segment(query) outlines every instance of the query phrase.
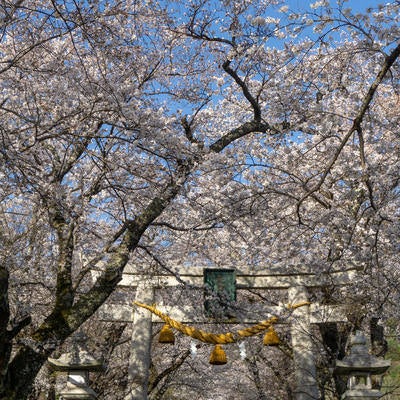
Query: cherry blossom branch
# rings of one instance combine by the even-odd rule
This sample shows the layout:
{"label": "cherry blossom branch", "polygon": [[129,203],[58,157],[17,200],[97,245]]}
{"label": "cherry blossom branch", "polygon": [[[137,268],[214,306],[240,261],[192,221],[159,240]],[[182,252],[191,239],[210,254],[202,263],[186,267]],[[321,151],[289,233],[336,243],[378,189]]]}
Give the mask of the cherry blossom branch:
{"label": "cherry blossom branch", "polygon": [[301,223],[300,208],[303,202],[311,195],[320,189],[325,181],[326,178],[338,159],[339,156],[350,138],[354,133],[363,131],[361,125],[365,115],[373,99],[375,93],[378,87],[383,80],[386,74],[400,55],[400,44],[398,44],[386,58],[380,70],[365,96],[361,106],[357,115],[353,122],[352,126],[343,139],[340,144],[331,160],[325,169],[318,183],[303,196],[299,201],[297,205],[297,215],[300,223]]}
{"label": "cherry blossom branch", "polygon": [[153,253],[146,247],[144,246],[138,245],[138,248],[142,249],[145,253],[149,255],[161,268],[165,270],[170,274],[174,276],[177,280],[179,282],[184,286],[188,286],[188,283],[181,279],[179,275],[171,269],[158,257]]}
{"label": "cherry blossom branch", "polygon": [[211,42],[217,42],[224,43],[229,45],[234,46],[234,42],[228,39],[217,37],[211,37],[206,34],[206,28],[211,24],[212,20],[208,21],[207,23],[203,23],[203,25],[199,29],[201,30],[196,32],[195,24],[197,15],[202,5],[200,5],[194,9],[190,21],[187,25],[186,28],[190,37]]}
{"label": "cherry blossom branch", "polygon": [[169,375],[173,372],[177,370],[183,364],[187,358],[191,353],[191,349],[187,349],[189,350],[184,351],[179,357],[174,360],[172,364],[157,375],[154,379],[149,382],[148,391],[148,393],[151,393],[157,386],[162,380],[164,378]]}

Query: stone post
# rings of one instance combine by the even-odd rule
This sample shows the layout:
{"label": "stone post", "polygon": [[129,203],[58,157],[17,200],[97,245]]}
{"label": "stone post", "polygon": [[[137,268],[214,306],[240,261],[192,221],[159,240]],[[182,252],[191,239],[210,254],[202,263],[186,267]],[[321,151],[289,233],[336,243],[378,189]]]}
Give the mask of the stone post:
{"label": "stone post", "polygon": [[[295,371],[295,400],[317,400],[320,398],[316,376],[316,370],[311,329],[309,305],[305,305],[293,310],[291,321],[291,336],[293,351],[293,355]],[[297,286],[289,288],[289,303],[292,305],[308,301],[308,293],[305,286]]]}
{"label": "stone post", "polygon": [[[134,311],[130,352],[128,375],[128,380],[129,390],[125,400],[147,400],[147,394],[149,373],[151,358],[152,324],[152,316],[151,312],[143,308],[136,307]],[[135,300],[146,304],[150,304],[154,303],[154,289],[150,285],[146,285],[146,282],[142,282],[137,286]]]}

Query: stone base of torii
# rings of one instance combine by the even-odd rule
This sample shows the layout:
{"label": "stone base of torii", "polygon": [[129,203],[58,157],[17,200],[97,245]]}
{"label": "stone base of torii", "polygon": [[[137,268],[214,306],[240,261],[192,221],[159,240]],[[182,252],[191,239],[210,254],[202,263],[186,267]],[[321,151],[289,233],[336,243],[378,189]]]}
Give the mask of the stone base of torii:
{"label": "stone base of torii", "polygon": [[[294,395],[295,400],[315,400],[320,398],[316,375],[315,357],[311,332],[311,326],[315,323],[346,321],[344,306],[324,306],[317,304],[306,304],[301,307],[292,310],[290,317],[290,331],[292,344],[296,387]],[[288,293],[288,305],[307,303],[309,299],[308,288],[328,286],[341,286],[353,283],[357,275],[357,269],[315,274],[306,267],[301,268],[290,268],[291,272],[280,268],[272,268],[261,270],[246,268],[236,269],[237,289],[286,289]],[[125,400],[147,400],[147,392],[151,357],[152,323],[162,321],[146,309],[130,306],[104,305],[99,311],[99,319],[106,321],[133,322],[131,338],[129,366],[129,392],[126,396]],[[136,287],[135,301],[149,305],[154,303],[155,295],[155,289],[181,285],[184,283],[200,289],[204,288],[203,267],[182,267],[175,270],[176,276],[171,274],[145,275],[136,271],[133,267],[128,266],[119,285],[127,287]],[[179,307],[169,307],[157,304],[158,309],[172,318],[183,323],[210,323],[210,319],[206,317],[193,319],[193,308],[187,306]],[[263,314],[263,320],[269,315],[279,315],[285,311],[285,307],[265,306],[258,310],[258,315]],[[240,321],[236,322],[253,324],[260,321],[259,316],[251,315],[245,316],[241,315]]]}

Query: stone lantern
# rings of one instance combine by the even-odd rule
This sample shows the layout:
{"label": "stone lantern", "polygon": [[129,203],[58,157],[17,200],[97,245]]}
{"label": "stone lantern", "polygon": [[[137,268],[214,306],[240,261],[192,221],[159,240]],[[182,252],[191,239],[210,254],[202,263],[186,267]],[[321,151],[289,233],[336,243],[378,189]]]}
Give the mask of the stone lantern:
{"label": "stone lantern", "polygon": [[60,400],[92,400],[97,399],[97,395],[89,386],[89,371],[101,371],[103,368],[103,362],[93,358],[83,346],[84,339],[83,335],[79,335],[74,342],[74,344],[71,352],[61,355],[61,357],[57,359],[49,358],[48,361],[51,367],[56,371],[63,371],[68,373],[67,384],[65,389],[60,394]]}
{"label": "stone lantern", "polygon": [[383,394],[378,389],[373,389],[372,384],[371,375],[383,375],[391,365],[390,361],[378,358],[370,354],[367,347],[365,335],[361,331],[357,331],[355,335],[351,337],[350,346],[350,354],[345,357],[341,360],[336,360],[335,373],[339,375],[348,375],[347,390],[342,396],[342,400],[371,400],[381,398]]}

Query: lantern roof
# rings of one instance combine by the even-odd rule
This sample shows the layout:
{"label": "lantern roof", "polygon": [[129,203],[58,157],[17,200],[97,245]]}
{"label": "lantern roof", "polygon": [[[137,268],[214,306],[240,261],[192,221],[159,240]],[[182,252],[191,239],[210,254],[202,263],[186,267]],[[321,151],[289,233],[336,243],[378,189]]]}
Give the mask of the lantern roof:
{"label": "lantern roof", "polygon": [[97,360],[89,353],[85,347],[85,343],[86,339],[84,335],[78,333],[75,338],[71,351],[63,354],[58,358],[48,358],[48,362],[53,369],[60,371],[99,371],[103,369],[103,360]]}
{"label": "lantern roof", "polygon": [[49,358],[48,361],[52,368],[59,371],[67,371],[78,370],[97,371],[102,370],[103,366],[103,362],[95,359],[85,350],[81,350],[77,353],[73,352],[62,354],[60,358],[56,359],[52,358]]}
{"label": "lantern roof", "polygon": [[350,346],[351,346],[350,353],[341,360],[336,361],[335,373],[343,375],[349,375],[355,372],[365,373],[369,373],[373,375],[377,375],[382,374],[391,366],[391,361],[378,358],[369,353],[365,336],[362,331],[357,331],[355,335],[351,337]]}

